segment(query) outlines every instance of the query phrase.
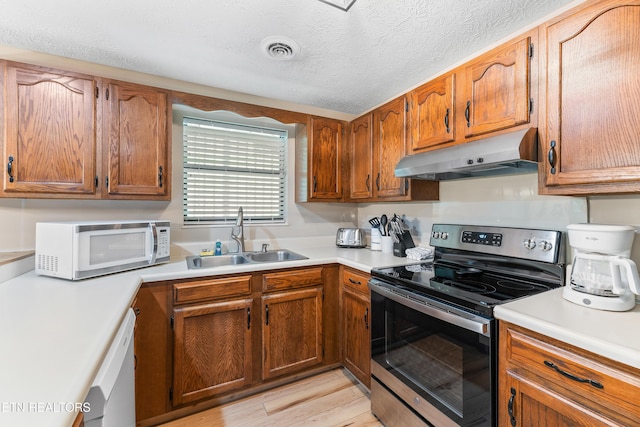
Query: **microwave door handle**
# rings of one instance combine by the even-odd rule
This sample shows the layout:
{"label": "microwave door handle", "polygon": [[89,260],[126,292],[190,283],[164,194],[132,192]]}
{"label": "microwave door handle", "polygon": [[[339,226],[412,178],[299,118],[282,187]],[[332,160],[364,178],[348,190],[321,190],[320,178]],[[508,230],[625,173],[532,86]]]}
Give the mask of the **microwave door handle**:
{"label": "microwave door handle", "polygon": [[151,233],[153,249],[151,255],[150,259],[149,264],[153,264],[156,262],[158,247],[158,238],[156,224],[154,223],[150,223],[149,226],[151,230]]}

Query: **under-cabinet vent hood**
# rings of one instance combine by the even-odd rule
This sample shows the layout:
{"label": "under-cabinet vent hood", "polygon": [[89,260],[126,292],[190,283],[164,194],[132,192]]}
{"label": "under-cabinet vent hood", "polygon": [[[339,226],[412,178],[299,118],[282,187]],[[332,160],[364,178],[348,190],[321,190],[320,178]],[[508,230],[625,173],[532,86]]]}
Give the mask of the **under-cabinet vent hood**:
{"label": "under-cabinet vent hood", "polygon": [[432,151],[407,156],[401,159],[395,169],[395,176],[400,177],[406,177],[430,180],[445,180],[524,173],[537,171],[538,151],[537,127],[527,129]]}

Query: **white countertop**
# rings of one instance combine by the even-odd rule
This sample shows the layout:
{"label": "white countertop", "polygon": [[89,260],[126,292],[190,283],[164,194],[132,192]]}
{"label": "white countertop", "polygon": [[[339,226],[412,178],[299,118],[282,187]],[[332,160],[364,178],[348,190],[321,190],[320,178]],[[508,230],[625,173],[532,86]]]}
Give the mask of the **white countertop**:
{"label": "white countertop", "polygon": [[0,426],[24,427],[69,427],[77,415],[74,405],[82,403],[122,320],[143,281],[147,282],[322,264],[339,263],[367,272],[376,267],[414,263],[418,261],[363,249],[343,249],[328,246],[315,248],[286,247],[302,255],[308,256],[309,260],[223,267],[199,270],[188,270],[183,256],[168,264],[76,282],[36,275],[33,271],[17,270],[20,275],[0,283],[0,421]]}
{"label": "white countertop", "polygon": [[566,300],[562,296],[562,287],[498,306],[493,310],[496,318],[515,324],[622,363],[640,369],[640,304],[630,311],[622,312],[614,312],[593,309],[575,304]]}

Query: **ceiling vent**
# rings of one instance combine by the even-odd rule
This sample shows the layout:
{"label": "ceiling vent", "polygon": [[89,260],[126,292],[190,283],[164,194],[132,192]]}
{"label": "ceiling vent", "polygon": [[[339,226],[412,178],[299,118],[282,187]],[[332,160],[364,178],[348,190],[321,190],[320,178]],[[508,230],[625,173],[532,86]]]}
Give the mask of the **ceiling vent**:
{"label": "ceiling vent", "polygon": [[300,49],[299,45],[293,40],[282,36],[276,36],[272,37],[268,37],[262,41],[261,46],[266,55],[274,59],[281,60],[289,60],[296,56],[299,53]]}

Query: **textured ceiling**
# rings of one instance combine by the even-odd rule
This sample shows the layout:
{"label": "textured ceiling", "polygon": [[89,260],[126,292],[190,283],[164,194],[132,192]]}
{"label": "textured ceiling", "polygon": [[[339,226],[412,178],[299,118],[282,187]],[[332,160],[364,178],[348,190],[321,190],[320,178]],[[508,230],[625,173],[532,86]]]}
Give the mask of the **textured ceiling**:
{"label": "textured ceiling", "polygon": [[[360,114],[403,92],[470,55],[534,22],[567,4],[571,0],[357,0],[348,12],[315,0],[0,0],[0,44],[146,73],[229,90],[352,114]],[[292,59],[284,61],[271,59],[261,49],[261,40],[271,36],[285,36],[299,43],[300,53]]]}

